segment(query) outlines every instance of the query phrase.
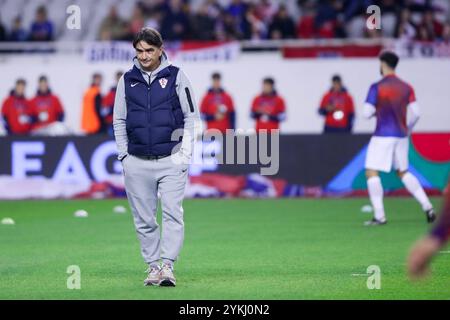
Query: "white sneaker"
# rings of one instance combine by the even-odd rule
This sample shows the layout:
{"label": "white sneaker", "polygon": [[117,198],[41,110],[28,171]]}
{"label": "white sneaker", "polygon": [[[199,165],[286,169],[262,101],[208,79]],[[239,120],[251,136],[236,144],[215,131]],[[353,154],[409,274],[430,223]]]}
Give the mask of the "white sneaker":
{"label": "white sneaker", "polygon": [[374,218],[370,220],[365,222],[364,225],[365,226],[377,226],[386,225],[387,223],[387,221],[386,220],[382,220],[382,221],[375,218]]}
{"label": "white sneaker", "polygon": [[151,266],[153,267],[149,267],[146,271],[148,273],[147,277],[144,281],[144,285],[146,286],[159,285],[161,280],[160,278],[160,274],[161,268],[158,266]]}
{"label": "white sneaker", "polygon": [[159,284],[160,286],[164,286],[175,287],[176,283],[176,281],[175,277],[173,273],[173,266],[166,264],[164,264],[161,269],[159,273],[160,280]]}

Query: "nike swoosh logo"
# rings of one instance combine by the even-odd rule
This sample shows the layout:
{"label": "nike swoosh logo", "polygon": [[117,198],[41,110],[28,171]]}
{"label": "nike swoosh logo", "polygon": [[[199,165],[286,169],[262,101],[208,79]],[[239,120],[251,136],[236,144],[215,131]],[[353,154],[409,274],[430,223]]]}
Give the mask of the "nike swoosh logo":
{"label": "nike swoosh logo", "polygon": [[132,82],[131,87],[135,87],[138,83],[133,83]]}

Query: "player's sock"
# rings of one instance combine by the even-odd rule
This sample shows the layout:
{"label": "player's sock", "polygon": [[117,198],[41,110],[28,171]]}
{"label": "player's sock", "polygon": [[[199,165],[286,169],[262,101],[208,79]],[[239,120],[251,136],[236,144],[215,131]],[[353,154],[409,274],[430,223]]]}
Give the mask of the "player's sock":
{"label": "player's sock", "polygon": [[160,264],[158,260],[156,261],[154,261],[150,263],[148,263],[149,269],[155,268],[159,268],[160,266]]}
{"label": "player's sock", "polygon": [[172,267],[173,267],[174,263],[174,260],[166,258],[162,258],[162,262],[164,265],[168,265]]}
{"label": "player's sock", "polygon": [[423,210],[426,211],[432,209],[432,205],[429,200],[424,190],[415,176],[409,172],[408,172],[403,175],[402,181],[406,188],[415,198],[421,205]]}
{"label": "player's sock", "polygon": [[383,188],[381,182],[381,180],[379,176],[371,176],[367,181],[368,191],[371,202],[374,209],[374,215],[377,220],[381,221],[385,221],[385,215],[383,203]]}

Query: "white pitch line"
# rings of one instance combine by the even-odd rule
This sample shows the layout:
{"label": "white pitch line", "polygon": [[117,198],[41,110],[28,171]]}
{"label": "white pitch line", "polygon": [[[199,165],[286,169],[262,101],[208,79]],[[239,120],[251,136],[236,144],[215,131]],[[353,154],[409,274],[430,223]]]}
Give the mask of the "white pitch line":
{"label": "white pitch line", "polygon": [[351,274],[351,276],[368,276],[368,274]]}
{"label": "white pitch line", "polygon": [[441,251],[438,253],[446,254],[450,254],[450,251]]}

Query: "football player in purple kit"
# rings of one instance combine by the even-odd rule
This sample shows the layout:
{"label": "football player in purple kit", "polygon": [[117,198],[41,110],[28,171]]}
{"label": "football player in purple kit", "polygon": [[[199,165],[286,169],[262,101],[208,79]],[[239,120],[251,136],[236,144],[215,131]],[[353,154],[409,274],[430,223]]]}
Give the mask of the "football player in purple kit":
{"label": "football player in purple kit", "polygon": [[378,172],[390,172],[393,167],[407,189],[421,205],[429,224],[435,220],[435,214],[432,205],[418,180],[408,169],[408,153],[409,141],[408,137],[419,118],[419,107],[416,101],[414,90],[411,86],[396,76],[395,70],[400,58],[394,53],[387,50],[380,55],[381,71],[383,78],[371,86],[364,107],[364,114],[366,118],[376,117],[376,129],[369,143],[365,163],[368,192],[374,211],[374,218],[364,224],[368,226],[377,225],[384,225],[387,221],[385,215],[383,203],[383,187]]}

